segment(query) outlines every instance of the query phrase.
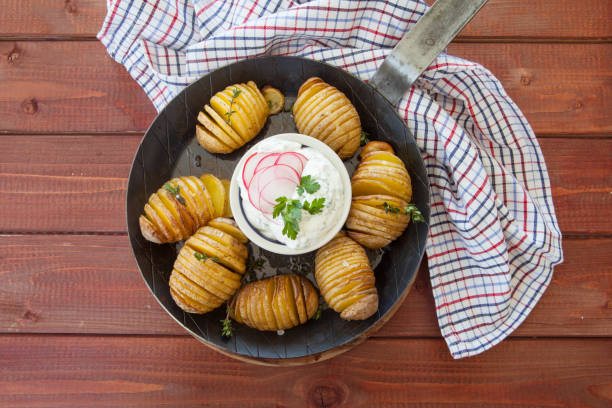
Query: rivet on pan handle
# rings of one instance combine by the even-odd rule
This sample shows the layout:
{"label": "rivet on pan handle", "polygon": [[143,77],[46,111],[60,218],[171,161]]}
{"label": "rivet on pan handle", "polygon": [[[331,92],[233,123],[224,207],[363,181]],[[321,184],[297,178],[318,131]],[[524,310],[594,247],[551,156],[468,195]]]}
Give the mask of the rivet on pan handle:
{"label": "rivet on pan handle", "polygon": [[381,65],[369,83],[381,92],[393,105],[396,105],[412,84],[475,15],[488,0],[437,0],[415,25],[400,41]]}

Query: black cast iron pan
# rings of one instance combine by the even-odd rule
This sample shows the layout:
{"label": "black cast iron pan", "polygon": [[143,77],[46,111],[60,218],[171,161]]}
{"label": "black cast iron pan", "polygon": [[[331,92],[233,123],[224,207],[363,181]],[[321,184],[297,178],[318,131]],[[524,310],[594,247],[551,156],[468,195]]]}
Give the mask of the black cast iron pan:
{"label": "black cast iron pan", "polygon": [[[133,252],[143,277],[156,299],[169,314],[192,335],[209,346],[227,355],[251,362],[279,365],[303,364],[332,357],[363,341],[393,315],[409,291],[424,253],[429,217],[429,189],[424,164],[414,139],[394,108],[401,95],[447,44],[486,0],[438,0],[435,4],[387,58],[371,82],[377,89],[344,71],[326,64],[296,57],[261,57],[238,62],[209,73],[183,90],[160,112],[146,133],[135,156],[129,178],[127,192],[127,212],[128,232]],[[145,240],[140,233],[138,219],[149,196],[172,177],[210,173],[229,179],[238,160],[255,143],[270,135],[297,131],[291,113],[287,111],[270,117],[262,132],[251,142],[229,155],[212,155],[199,146],[195,136],[196,115],[215,93],[234,83],[255,81],[259,87],[270,85],[282,91],[288,100],[294,99],[301,84],[311,76],[317,76],[344,92],[356,107],[363,127],[370,139],[389,142],[406,165],[412,179],[413,200],[427,221],[423,223],[411,223],[403,235],[382,251],[370,251],[369,255],[374,269],[379,297],[379,312],[365,321],[344,321],[332,310],[325,310],[319,319],[286,331],[282,336],[271,332],[261,332],[235,323],[234,335],[228,339],[221,336],[220,320],[225,318],[223,307],[204,315],[184,313],[173,301],[170,295],[168,282],[174,261],[182,243],[158,245]],[[249,253],[255,258],[261,256],[267,260],[263,276],[293,272],[312,277],[314,253],[297,256],[283,256],[264,251],[250,243]],[[357,155],[345,163],[350,175],[359,162]],[[414,63],[406,69],[406,57]]]}

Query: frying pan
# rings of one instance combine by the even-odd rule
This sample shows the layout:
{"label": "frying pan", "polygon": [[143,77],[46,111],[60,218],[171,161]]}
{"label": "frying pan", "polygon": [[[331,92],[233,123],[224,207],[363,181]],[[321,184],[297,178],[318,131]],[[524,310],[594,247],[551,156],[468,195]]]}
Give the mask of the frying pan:
{"label": "frying pan", "polygon": [[[399,43],[368,84],[342,70],[326,64],[302,58],[273,56],[248,59],[218,69],[206,75],[183,90],[160,112],[147,131],[134,157],[127,188],[127,213],[128,233],[133,252],[144,280],[159,303],[183,328],[196,338],[219,352],[249,362],[272,365],[298,365],[330,358],[362,342],[392,316],[409,292],[424,253],[429,221],[429,187],[423,162],[414,138],[394,108],[404,92],[487,0],[438,0]],[[233,336],[226,338],[221,335],[220,321],[226,317],[224,307],[203,315],[185,313],[173,301],[169,292],[168,280],[181,243],[158,245],[145,240],[140,233],[138,219],[149,196],[172,177],[212,173],[221,178],[230,178],[236,163],[253,144],[270,135],[297,131],[289,111],[270,117],[266,126],[254,140],[229,155],[213,155],[201,148],[194,137],[197,114],[215,93],[234,83],[255,81],[260,87],[267,84],[281,90],[287,99],[295,98],[299,86],[311,76],[317,76],[344,92],[356,107],[363,127],[370,139],[388,141],[406,165],[412,180],[413,201],[422,212],[426,223],[411,223],[403,235],[383,250],[368,252],[375,274],[379,300],[378,312],[365,321],[344,321],[332,310],[325,310],[319,319],[286,331],[282,336],[272,332],[261,332],[236,323]],[[268,262],[258,277],[291,272],[313,277],[314,253],[295,256],[276,255],[251,245],[249,251],[252,257],[263,257]],[[359,162],[356,156],[345,162],[350,175]]]}

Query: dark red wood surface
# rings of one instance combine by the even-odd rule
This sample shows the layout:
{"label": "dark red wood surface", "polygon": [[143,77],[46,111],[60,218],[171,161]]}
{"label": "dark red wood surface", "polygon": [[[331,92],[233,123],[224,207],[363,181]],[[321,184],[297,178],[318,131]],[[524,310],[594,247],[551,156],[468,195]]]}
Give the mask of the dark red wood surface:
{"label": "dark red wood surface", "polygon": [[549,170],[555,207],[564,237],[565,262],[556,269],[550,287],[529,317],[510,338],[481,356],[453,361],[441,337],[436,321],[426,265],[422,265],[418,279],[400,310],[372,339],[334,359],[311,366],[292,368],[263,368],[232,360],[209,349],[190,337],[159,307],[140,277],[127,240],[124,213],[125,187],[133,153],[155,112],[147,98],[122,67],[111,60],[94,37],[107,10],[104,0],[0,0],[0,283],[0,407],[156,406],[335,407],[411,406],[520,407],[612,407],[612,61],[612,3],[606,0],[550,1],[491,0],[449,48],[449,52],[481,63],[501,79],[505,89],[527,116],[537,135]]}

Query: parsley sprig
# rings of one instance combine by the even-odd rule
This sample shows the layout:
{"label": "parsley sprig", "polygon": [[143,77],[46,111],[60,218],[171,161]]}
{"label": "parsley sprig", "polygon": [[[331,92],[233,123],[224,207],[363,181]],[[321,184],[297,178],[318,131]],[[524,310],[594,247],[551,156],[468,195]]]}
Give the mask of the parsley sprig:
{"label": "parsley sprig", "polygon": [[306,211],[311,214],[317,214],[321,212],[324,206],[325,198],[320,198],[314,199],[309,203],[306,199],[303,204],[301,201],[295,199],[291,200],[283,196],[276,199],[277,204],[274,206],[273,213],[273,218],[280,216],[283,218],[284,226],[282,233],[291,239],[295,240],[299,231],[299,222],[302,218],[302,210]]}
{"label": "parsley sprig", "polygon": [[211,257],[210,258],[207,254],[198,252],[194,252],[194,257],[198,260],[202,262],[206,262],[206,260],[210,259],[215,262],[219,263],[221,261],[220,260],[217,256]]}
{"label": "parsley sprig", "polygon": [[228,125],[231,125],[231,117],[233,113],[237,113],[233,110],[233,106],[236,98],[240,95],[242,91],[241,90],[237,88],[233,88],[232,93],[233,91],[232,96],[230,102],[229,111],[224,114],[227,118],[226,120],[225,120]]}
{"label": "parsley sprig", "polygon": [[[415,204],[411,203],[404,207],[403,212],[404,215],[409,215],[413,222],[424,222],[425,220],[422,214]],[[390,204],[384,201],[382,205],[386,213],[399,214],[401,209]]]}
{"label": "parsley sprig", "polygon": [[309,175],[300,178],[300,185],[297,186],[297,191],[300,196],[303,194],[305,190],[308,194],[313,194],[317,192],[320,188],[320,184],[314,179]]}

